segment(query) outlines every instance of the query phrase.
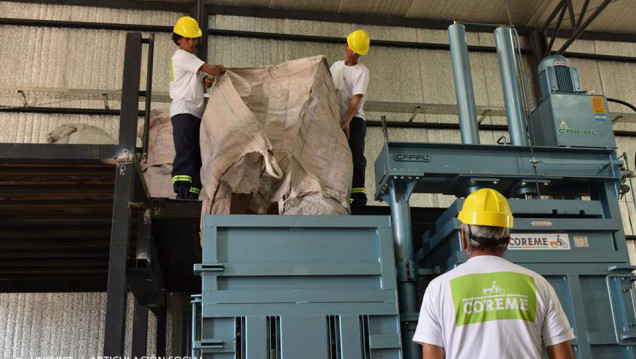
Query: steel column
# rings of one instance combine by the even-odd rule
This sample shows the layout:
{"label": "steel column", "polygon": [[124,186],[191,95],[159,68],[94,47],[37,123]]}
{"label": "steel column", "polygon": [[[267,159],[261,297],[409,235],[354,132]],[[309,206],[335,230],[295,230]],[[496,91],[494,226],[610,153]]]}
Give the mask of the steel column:
{"label": "steel column", "polygon": [[449,40],[453,71],[458,110],[459,121],[462,143],[467,144],[480,144],[474,96],[474,92],[467,45],[466,41],[465,28],[463,24],[456,23],[448,27],[449,35]]}
{"label": "steel column", "polygon": [[[190,301],[186,300],[183,307],[182,323],[181,348],[181,355],[185,357],[191,354],[192,339],[191,334],[192,330],[191,328],[193,315],[192,314],[192,307]],[[189,295],[185,298],[191,298],[191,295]]]}
{"label": "steel column", "polygon": [[[198,322],[200,317],[198,309],[200,305],[202,299],[201,295],[193,295],[190,302],[191,304],[192,317],[191,321],[190,332],[191,341],[193,342],[201,339],[197,335],[198,331]],[[191,353],[191,357],[195,359],[197,352],[196,348],[190,342],[189,347]]]}
{"label": "steel column", "polygon": [[135,297],[134,305],[133,328],[131,358],[141,358],[146,356],[147,352],[147,343],[148,321],[148,310],[147,306],[139,304],[139,302]]}
{"label": "steel column", "polygon": [[151,263],[152,263],[154,259],[152,255],[152,239],[151,226],[152,220],[150,210],[146,210],[142,213],[139,213],[137,219],[138,226],[137,230],[137,234],[136,259],[144,259]]}
{"label": "steel column", "polygon": [[405,359],[419,359],[422,355],[420,345],[412,342],[419,316],[417,292],[417,278],[418,266],[415,261],[412,234],[409,201],[415,182],[398,182],[394,179],[389,186],[388,195],[383,197],[384,202],[389,203],[391,211],[391,221],[394,238],[394,243],[398,281],[398,292],[400,315],[402,330],[402,348]]}
{"label": "steel column", "polygon": [[131,228],[131,212],[129,203],[133,196],[136,173],[134,163],[138,111],[142,37],[140,33],[128,33],[126,40],[126,48],[124,64],[122,100],[119,136],[119,149],[117,158],[110,251],[108,275],[104,351],[104,356],[124,356],[125,319],[127,286],[126,281],[126,264]]}
{"label": "steel column", "polygon": [[579,353],[582,358],[592,358],[591,349],[588,334],[589,330],[587,327],[587,322],[585,310],[585,304],[583,300],[581,285],[579,275],[567,275],[567,284],[571,293],[574,294],[571,297],[574,320],[574,326],[578,330],[575,334],[577,338],[577,346]]}
{"label": "steel column", "polygon": [[158,306],[156,313],[157,317],[156,340],[156,353],[157,357],[166,357],[166,350],[167,342],[166,344],[167,334],[167,297],[166,299],[166,305]]}
{"label": "steel column", "polygon": [[150,209],[146,209],[143,213],[139,213],[137,217],[137,228],[136,255],[134,260],[129,260],[128,269],[128,277],[130,291],[134,294],[137,300],[144,305],[151,305],[155,306],[164,304],[163,276],[161,270],[158,259],[158,254],[152,236],[152,221]]}
{"label": "steel column", "polygon": [[[542,34],[535,30],[530,33],[527,38],[531,51],[532,56],[531,57],[532,61],[530,67],[530,72],[533,78],[538,80],[539,76],[537,68],[547,50],[547,43],[545,38]],[[537,103],[541,103],[541,95],[540,86],[534,86],[534,95]]]}
{"label": "steel column", "polygon": [[517,69],[515,52],[513,42],[512,28],[503,26],[498,28],[494,31],[501,77],[503,92],[510,138],[512,145],[523,146],[528,146],[527,132],[525,122],[525,112],[523,106],[519,76]]}
{"label": "steel column", "polygon": [[210,13],[207,7],[205,0],[196,0],[196,6],[193,12],[194,17],[198,22],[203,34],[199,41],[197,48],[197,55],[202,61],[208,62],[208,52],[209,20]]}
{"label": "steel column", "polygon": [[147,64],[145,105],[144,118],[143,150],[142,155],[142,160],[146,163],[148,155],[149,139],[150,116],[152,97],[152,82],[153,72],[154,52],[154,48],[155,34],[153,33],[149,35],[148,44],[148,57]]}

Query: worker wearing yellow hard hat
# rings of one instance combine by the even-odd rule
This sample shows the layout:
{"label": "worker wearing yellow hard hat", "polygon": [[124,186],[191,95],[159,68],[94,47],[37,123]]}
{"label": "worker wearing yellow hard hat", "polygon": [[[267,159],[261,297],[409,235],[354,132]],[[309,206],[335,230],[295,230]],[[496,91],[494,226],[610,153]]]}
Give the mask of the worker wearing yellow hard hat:
{"label": "worker wearing yellow hard hat", "polygon": [[[554,290],[545,278],[532,271],[517,265],[503,258],[508,247],[514,220],[510,206],[506,198],[494,189],[483,188],[468,195],[457,217],[461,224],[461,241],[468,260],[464,263],[431,281],[425,292],[418,322],[413,341],[422,345],[423,358],[545,358],[544,347],[550,358],[574,358],[569,341],[575,338]],[[524,338],[511,344],[509,338]]]}
{"label": "worker wearing yellow hard hat", "polygon": [[458,215],[458,219],[463,223],[469,225],[492,226],[506,228],[512,228],[514,223],[514,219],[507,201],[504,196],[494,189],[485,188],[476,191],[470,194],[466,199],[461,210]]}
{"label": "worker wearing yellow hard hat", "polygon": [[186,38],[198,38],[202,36],[202,32],[196,20],[188,16],[184,16],[179,19],[175,25],[173,29],[173,33]]}
{"label": "worker wearing yellow hard hat", "polygon": [[357,30],[347,35],[347,44],[350,49],[355,53],[363,56],[367,54],[370,44],[370,38],[368,34],[363,30]]}
{"label": "worker wearing yellow hard hat", "polygon": [[353,164],[353,171],[351,201],[351,206],[365,206],[367,201],[365,185],[366,160],[364,154],[366,132],[365,117],[363,108],[366,100],[369,81],[370,77],[368,68],[359,62],[359,57],[368,54],[370,43],[370,36],[363,30],[357,30],[348,34],[344,47],[345,57],[343,61],[337,61],[332,64],[331,71],[338,97],[341,119],[341,125],[347,137],[352,154]]}
{"label": "worker wearing yellow hard hat", "polygon": [[170,77],[170,94],[171,102],[170,111],[176,155],[173,162],[172,181],[174,190],[178,199],[197,199],[202,188],[200,176],[201,160],[199,141],[199,128],[205,108],[204,93],[212,84],[215,78],[222,75],[226,68],[222,65],[210,65],[198,58],[195,54],[197,45],[202,32],[196,20],[187,16],[179,18],[173,29],[173,41],[179,47],[172,57],[169,65]]}

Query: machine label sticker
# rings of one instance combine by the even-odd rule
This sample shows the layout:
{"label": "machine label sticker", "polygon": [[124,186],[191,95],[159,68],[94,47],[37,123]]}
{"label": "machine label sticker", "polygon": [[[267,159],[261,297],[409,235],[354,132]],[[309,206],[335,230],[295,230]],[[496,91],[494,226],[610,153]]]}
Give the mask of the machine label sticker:
{"label": "machine label sticker", "polygon": [[531,224],[534,227],[548,227],[552,226],[552,222],[550,221],[532,221]]}
{"label": "machine label sticker", "polygon": [[595,131],[590,129],[573,129],[569,128],[571,129],[559,129],[559,133],[564,134],[568,134],[584,136],[596,136],[599,134]]}
{"label": "machine label sticker", "polygon": [[597,136],[598,134],[597,132],[591,129],[571,128],[569,126],[565,121],[561,121],[558,131],[561,134],[567,134],[585,136]]}
{"label": "machine label sticker", "polygon": [[589,243],[588,238],[587,236],[574,236],[573,238],[575,247],[589,247]]}
{"label": "machine label sticker", "polygon": [[428,162],[432,159],[430,159],[430,155],[420,154],[394,154],[392,158],[396,161],[420,162]]}
{"label": "machine label sticker", "polygon": [[564,233],[511,233],[511,236],[508,248],[510,250],[570,250],[571,248],[568,234]]}
{"label": "machine label sticker", "polygon": [[477,323],[500,320],[520,319],[529,322],[535,322],[536,314],[536,289],[533,277],[526,274],[511,272],[496,272],[494,273],[470,274],[452,279],[450,282],[456,318],[456,326],[460,326]]}
{"label": "machine label sticker", "polygon": [[596,114],[604,114],[607,112],[605,107],[604,100],[602,96],[591,96],[590,98],[592,106],[593,112]]}

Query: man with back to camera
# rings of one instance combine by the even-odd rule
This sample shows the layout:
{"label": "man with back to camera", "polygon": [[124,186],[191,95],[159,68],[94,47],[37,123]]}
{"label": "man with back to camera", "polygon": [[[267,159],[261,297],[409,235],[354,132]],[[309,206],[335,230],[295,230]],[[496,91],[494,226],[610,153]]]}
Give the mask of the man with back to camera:
{"label": "man with back to camera", "polygon": [[199,140],[199,132],[201,120],[205,109],[204,92],[210,88],[216,76],[221,76],[225,71],[225,67],[221,65],[210,65],[199,59],[195,54],[197,44],[202,32],[196,20],[187,16],[179,18],[173,30],[173,41],[179,47],[171,58],[170,65],[170,96],[172,100],[170,108],[170,114],[173,127],[173,136],[176,154],[173,164],[172,181],[174,190],[177,194],[177,199],[186,199],[197,200],[202,187],[200,177],[201,159]]}
{"label": "man with back to camera", "polygon": [[510,230],[513,226],[513,217],[507,200],[498,192],[492,189],[479,189],[467,197],[458,216],[461,226],[462,245],[469,258],[467,262],[434,279],[426,289],[413,341],[422,344],[424,359],[453,358],[542,358],[544,347],[550,359],[570,359],[574,357],[569,341],[575,338],[554,290],[550,284],[539,274],[512,263],[503,258],[510,239]]}
{"label": "man with back to camera", "polygon": [[344,46],[345,52],[345,61],[335,61],[330,68],[337,94],[341,114],[342,128],[345,132],[352,152],[353,170],[351,206],[365,206],[367,202],[365,183],[366,160],[364,153],[366,132],[365,117],[363,109],[367,94],[367,89],[369,82],[369,69],[358,61],[360,57],[366,55],[369,49],[370,41],[369,35],[363,30],[357,30],[347,35],[347,42]]}

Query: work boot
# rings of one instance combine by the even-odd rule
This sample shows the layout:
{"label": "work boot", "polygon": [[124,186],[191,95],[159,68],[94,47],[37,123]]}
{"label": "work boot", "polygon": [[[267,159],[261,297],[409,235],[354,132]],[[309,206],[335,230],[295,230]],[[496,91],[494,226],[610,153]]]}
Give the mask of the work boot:
{"label": "work boot", "polygon": [[367,198],[365,193],[352,193],[350,201],[351,203],[351,207],[362,207],[366,206],[367,202]]}
{"label": "work boot", "polygon": [[188,192],[185,196],[184,200],[198,200],[199,194],[191,193],[193,192]]}
{"label": "work boot", "polygon": [[189,192],[189,186],[179,186],[177,191],[175,192],[177,193],[176,198],[178,200],[184,200],[188,199],[188,196],[193,194]]}

